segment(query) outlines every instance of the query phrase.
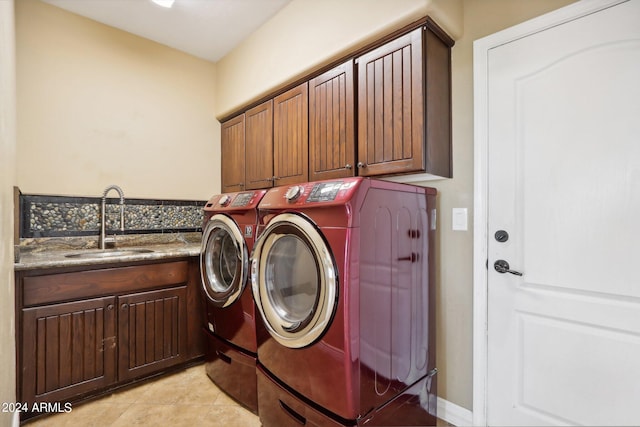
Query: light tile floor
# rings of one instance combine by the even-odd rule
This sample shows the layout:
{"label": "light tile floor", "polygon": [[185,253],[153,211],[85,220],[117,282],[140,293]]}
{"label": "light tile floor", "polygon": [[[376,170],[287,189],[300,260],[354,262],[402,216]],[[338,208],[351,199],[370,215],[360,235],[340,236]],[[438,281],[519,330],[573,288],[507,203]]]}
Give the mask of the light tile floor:
{"label": "light tile floor", "polygon": [[[53,415],[26,423],[26,427],[117,427],[140,426],[164,426],[179,427],[183,426],[214,427],[260,427],[261,423],[258,417],[226,395],[207,377],[203,365],[198,365],[106,396],[98,399],[74,405],[71,412]],[[452,426],[438,418],[437,426]]]}
{"label": "light tile floor", "polygon": [[70,426],[95,427],[160,426],[169,426],[173,427],[188,426],[260,427],[261,424],[258,417],[238,404],[215,386],[206,375],[203,365],[199,365],[95,400],[73,406],[72,412],[53,415],[25,424],[29,427],[61,427]]}

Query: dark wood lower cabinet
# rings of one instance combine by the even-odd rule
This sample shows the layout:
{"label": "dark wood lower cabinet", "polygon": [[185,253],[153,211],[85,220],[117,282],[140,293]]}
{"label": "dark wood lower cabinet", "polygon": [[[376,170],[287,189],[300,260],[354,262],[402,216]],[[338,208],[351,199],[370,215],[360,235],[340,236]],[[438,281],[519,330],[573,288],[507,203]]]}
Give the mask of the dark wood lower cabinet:
{"label": "dark wood lower cabinet", "polygon": [[115,381],[116,375],[115,297],[109,297],[73,302],[23,309],[22,383],[22,395],[20,401],[31,403],[36,402],[61,402],[75,395],[81,394],[107,386]]}
{"label": "dark wood lower cabinet", "polygon": [[[199,277],[197,260],[190,259],[153,264],[118,266],[83,271],[55,270],[19,272],[16,277],[17,292],[18,400],[31,407],[34,403],[45,402],[64,404],[107,391],[118,386],[202,357],[204,349],[200,320]],[[40,414],[27,412],[20,415],[25,419]]]}
{"label": "dark wood lower cabinet", "polygon": [[134,378],[186,361],[187,354],[186,286],[167,290],[147,292],[124,296],[118,298],[119,313],[118,320],[118,342],[119,348],[118,377],[120,381]]}

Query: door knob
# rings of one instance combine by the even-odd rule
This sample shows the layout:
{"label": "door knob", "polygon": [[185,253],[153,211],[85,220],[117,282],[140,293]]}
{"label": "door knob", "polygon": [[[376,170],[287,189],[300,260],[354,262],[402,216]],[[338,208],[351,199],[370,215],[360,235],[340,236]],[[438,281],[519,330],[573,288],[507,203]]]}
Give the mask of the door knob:
{"label": "door knob", "polygon": [[508,262],[504,260],[497,260],[494,264],[494,269],[501,274],[508,273],[518,276],[522,276],[524,274],[518,271],[510,270],[510,266]]}

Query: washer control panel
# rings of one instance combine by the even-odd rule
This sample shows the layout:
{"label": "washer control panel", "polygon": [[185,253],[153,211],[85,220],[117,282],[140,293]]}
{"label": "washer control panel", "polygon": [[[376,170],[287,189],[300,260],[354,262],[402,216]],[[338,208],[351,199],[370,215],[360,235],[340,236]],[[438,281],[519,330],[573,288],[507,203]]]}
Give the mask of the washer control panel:
{"label": "washer control panel", "polygon": [[260,203],[258,207],[262,209],[293,208],[304,208],[318,206],[340,205],[346,203],[351,199],[363,182],[363,178],[359,177],[352,177],[335,180],[311,182],[287,186],[275,187],[269,190]]}

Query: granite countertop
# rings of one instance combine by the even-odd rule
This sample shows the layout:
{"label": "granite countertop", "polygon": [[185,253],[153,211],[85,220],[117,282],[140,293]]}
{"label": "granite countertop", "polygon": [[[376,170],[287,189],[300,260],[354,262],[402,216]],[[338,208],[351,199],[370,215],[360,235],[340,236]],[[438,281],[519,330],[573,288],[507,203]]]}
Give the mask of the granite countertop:
{"label": "granite countertop", "polygon": [[[148,261],[195,256],[199,256],[201,247],[201,233],[169,233],[171,234],[123,236],[118,236],[116,247],[105,251],[123,251],[117,255],[105,257],[86,255],[79,257],[72,255],[97,253],[101,252],[97,247],[97,238],[91,237],[22,239],[19,246],[15,249],[19,252],[19,260],[14,265],[15,271],[65,267],[88,266],[117,263],[140,261]],[[134,252],[137,250],[143,250],[148,252]]]}

